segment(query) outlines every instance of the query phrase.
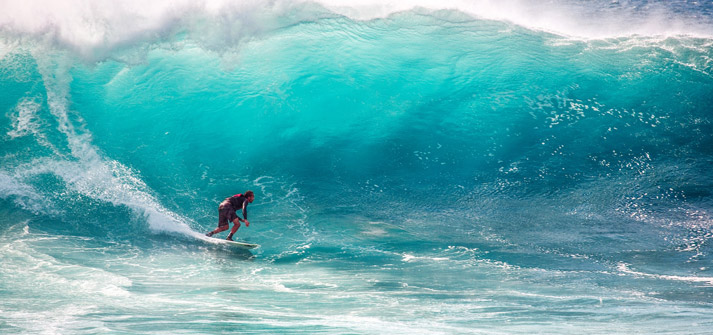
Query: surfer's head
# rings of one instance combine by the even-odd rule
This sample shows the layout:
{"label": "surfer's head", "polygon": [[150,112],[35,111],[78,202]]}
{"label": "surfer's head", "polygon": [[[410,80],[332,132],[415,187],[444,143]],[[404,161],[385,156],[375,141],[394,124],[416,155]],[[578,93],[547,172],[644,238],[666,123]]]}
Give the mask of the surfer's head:
{"label": "surfer's head", "polygon": [[248,190],[248,191],[245,192],[244,195],[251,204],[253,202],[255,197],[253,191]]}

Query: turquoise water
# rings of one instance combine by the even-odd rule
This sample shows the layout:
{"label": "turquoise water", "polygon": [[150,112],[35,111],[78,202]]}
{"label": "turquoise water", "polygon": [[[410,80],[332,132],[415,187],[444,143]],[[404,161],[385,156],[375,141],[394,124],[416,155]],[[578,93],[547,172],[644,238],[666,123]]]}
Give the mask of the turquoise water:
{"label": "turquoise water", "polygon": [[[527,2],[452,2],[441,7],[396,3],[378,5],[287,2],[238,4],[222,1],[146,8],[100,4],[57,12],[51,4],[5,5],[0,19],[0,334],[217,334],[221,333],[438,334],[706,334],[713,325],[713,172],[713,34],[710,4],[556,1],[546,8]],[[262,245],[247,251],[202,241],[201,234],[216,227],[218,203],[225,197],[251,189],[257,194],[249,209],[251,226],[239,229],[237,239]]]}

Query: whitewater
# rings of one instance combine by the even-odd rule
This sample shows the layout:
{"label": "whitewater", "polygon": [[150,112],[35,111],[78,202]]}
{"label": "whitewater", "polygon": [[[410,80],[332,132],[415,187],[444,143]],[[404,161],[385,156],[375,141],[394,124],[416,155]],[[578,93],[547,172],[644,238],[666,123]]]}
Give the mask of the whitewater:
{"label": "whitewater", "polygon": [[[423,1],[276,0],[272,1],[21,1],[0,0],[0,334],[708,334],[713,327],[713,5],[710,1],[453,0]],[[248,208],[251,226],[238,229],[235,239],[261,245],[248,251],[209,241],[203,234],[217,227],[218,205],[227,196],[254,190],[255,200]]]}

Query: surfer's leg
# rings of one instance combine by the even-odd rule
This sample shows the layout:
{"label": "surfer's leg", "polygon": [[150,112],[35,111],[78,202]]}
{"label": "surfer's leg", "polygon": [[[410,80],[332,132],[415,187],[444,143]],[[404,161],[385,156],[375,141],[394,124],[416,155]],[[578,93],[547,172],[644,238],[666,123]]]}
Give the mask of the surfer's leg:
{"label": "surfer's leg", "polygon": [[[231,210],[228,206],[224,206],[222,203],[220,207],[219,205],[219,217],[218,228],[212,231],[207,233],[206,236],[210,237],[215,234],[219,233],[228,229],[229,227],[229,223],[228,216],[230,216]],[[233,215],[235,215],[234,212]]]}
{"label": "surfer's leg", "polygon": [[205,235],[211,237],[213,235],[224,231],[228,229],[229,227],[230,226],[226,224],[226,225],[219,226],[219,227],[212,231]]}
{"label": "surfer's leg", "polygon": [[238,218],[235,218],[233,221],[234,225],[230,233],[227,238],[227,240],[232,240],[233,235],[235,234],[240,227],[240,222]]}

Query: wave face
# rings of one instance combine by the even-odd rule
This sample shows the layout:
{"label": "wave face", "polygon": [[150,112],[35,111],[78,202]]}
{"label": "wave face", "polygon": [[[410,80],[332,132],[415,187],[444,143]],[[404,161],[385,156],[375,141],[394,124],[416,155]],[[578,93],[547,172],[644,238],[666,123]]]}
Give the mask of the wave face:
{"label": "wave face", "polygon": [[[710,3],[619,1],[598,5],[582,1],[553,1],[549,7],[523,1],[418,3],[279,2],[166,2],[54,6],[32,1],[24,5],[5,4],[0,19],[0,261],[0,333],[213,333],[236,332],[295,333],[571,333],[573,329],[590,333],[706,333],[713,323],[713,193],[713,24]],[[206,243],[199,237],[216,226],[216,206],[224,197],[252,188],[258,199],[249,207],[251,226],[239,229],[239,239],[263,245],[250,253]]]}

